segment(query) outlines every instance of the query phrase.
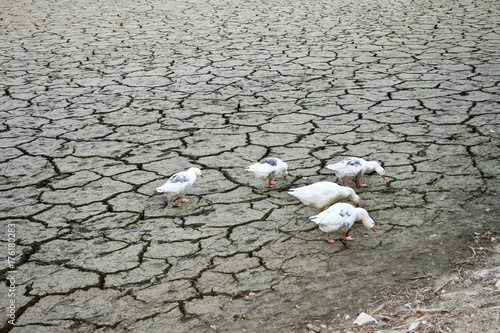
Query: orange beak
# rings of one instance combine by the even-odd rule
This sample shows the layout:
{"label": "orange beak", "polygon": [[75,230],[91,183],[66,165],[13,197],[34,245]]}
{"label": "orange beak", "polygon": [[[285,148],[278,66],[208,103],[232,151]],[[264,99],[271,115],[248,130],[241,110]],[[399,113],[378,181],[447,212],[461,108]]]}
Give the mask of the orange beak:
{"label": "orange beak", "polygon": [[385,175],[382,175],[382,177],[385,181]]}
{"label": "orange beak", "polygon": [[203,174],[199,175],[204,178]]}
{"label": "orange beak", "polygon": [[375,226],[371,228],[375,233],[376,231],[376,230]]}
{"label": "orange beak", "polygon": [[357,202],[356,207],[359,207],[359,203],[358,204]]}

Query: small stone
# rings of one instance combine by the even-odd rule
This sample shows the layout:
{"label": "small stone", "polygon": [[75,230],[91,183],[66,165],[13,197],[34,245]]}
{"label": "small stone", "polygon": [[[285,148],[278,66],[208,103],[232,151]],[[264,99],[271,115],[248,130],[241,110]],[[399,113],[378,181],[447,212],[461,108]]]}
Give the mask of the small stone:
{"label": "small stone", "polygon": [[468,304],[468,310],[469,312],[473,312],[477,311],[477,307],[472,304]]}
{"label": "small stone", "polygon": [[363,312],[361,312],[358,316],[356,320],[354,321],[353,325],[364,325],[368,323],[374,322],[374,323],[378,324],[378,321],[373,317]]}
{"label": "small stone", "polygon": [[420,325],[420,321],[413,323],[409,326],[408,331],[411,331],[415,329]]}

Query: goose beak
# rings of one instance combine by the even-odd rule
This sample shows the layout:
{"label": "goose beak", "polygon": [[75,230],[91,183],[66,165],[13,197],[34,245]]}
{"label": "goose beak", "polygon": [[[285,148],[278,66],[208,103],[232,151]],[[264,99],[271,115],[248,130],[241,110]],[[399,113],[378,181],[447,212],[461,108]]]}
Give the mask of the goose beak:
{"label": "goose beak", "polygon": [[375,233],[376,231],[376,230],[375,226],[371,228]]}
{"label": "goose beak", "polygon": [[204,178],[203,174],[202,174],[199,176]]}
{"label": "goose beak", "polygon": [[356,203],[356,207],[359,207],[359,203]]}
{"label": "goose beak", "polygon": [[385,175],[382,175],[382,177],[385,181]]}

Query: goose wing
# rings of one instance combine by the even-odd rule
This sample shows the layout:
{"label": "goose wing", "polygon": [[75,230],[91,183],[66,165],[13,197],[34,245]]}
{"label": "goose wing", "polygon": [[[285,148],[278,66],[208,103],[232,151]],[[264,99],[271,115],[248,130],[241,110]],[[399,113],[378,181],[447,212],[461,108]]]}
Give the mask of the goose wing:
{"label": "goose wing", "polygon": [[255,176],[259,178],[265,178],[269,179],[273,178],[276,174],[276,167],[270,164],[266,163],[256,163],[244,169],[247,171],[254,173]]}
{"label": "goose wing", "polygon": [[307,205],[314,206],[319,208],[323,208],[335,200],[340,194],[340,186],[334,183],[330,182],[319,182],[313,184],[291,190],[289,193],[290,194],[298,199],[303,203]]}
{"label": "goose wing", "polygon": [[350,157],[332,165],[327,165],[326,168],[333,170],[338,177],[355,177],[359,175],[363,168],[363,164],[361,159]]}
{"label": "goose wing", "polygon": [[326,210],[316,216],[311,217],[310,219],[317,223],[320,229],[324,232],[331,232],[336,231],[343,232],[347,232],[354,223],[357,217],[356,212],[352,206],[348,204],[343,203],[339,203],[332,206]]}
{"label": "goose wing", "polygon": [[165,184],[155,190],[158,192],[173,195],[182,194],[186,192],[188,188],[192,186],[193,182],[191,175],[185,172],[180,172],[171,176]]}

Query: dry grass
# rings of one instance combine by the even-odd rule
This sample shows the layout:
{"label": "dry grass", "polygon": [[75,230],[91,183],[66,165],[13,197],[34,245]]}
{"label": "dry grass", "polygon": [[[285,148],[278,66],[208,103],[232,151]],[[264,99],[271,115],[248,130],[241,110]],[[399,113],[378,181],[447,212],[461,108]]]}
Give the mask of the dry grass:
{"label": "dry grass", "polygon": [[[374,323],[361,326],[353,326],[354,317],[349,320],[345,320],[342,327],[326,327],[326,325],[318,325],[308,324],[307,332],[351,333],[408,332],[431,333],[453,332],[460,333],[495,333],[499,331],[500,320],[500,247],[498,240],[500,233],[490,231],[484,234],[475,235],[474,247],[471,247],[471,257],[459,264],[455,275],[438,279],[435,288],[427,288],[409,289],[383,295],[371,304],[367,312],[378,321],[378,325]],[[413,277],[414,280],[427,279],[432,276],[425,276]]]}
{"label": "dry grass", "polygon": [[372,305],[369,314],[378,320],[379,324],[353,328],[354,327],[339,331],[348,332],[372,333],[379,332],[413,332],[430,333],[453,332],[497,332],[500,325],[500,292],[498,288],[500,279],[500,245],[498,245],[498,233],[490,231],[481,235],[475,235],[474,247],[470,247],[472,254],[470,258],[458,265],[457,272],[454,276],[441,279],[436,288],[424,288],[413,290],[406,290],[397,294],[387,295]]}

